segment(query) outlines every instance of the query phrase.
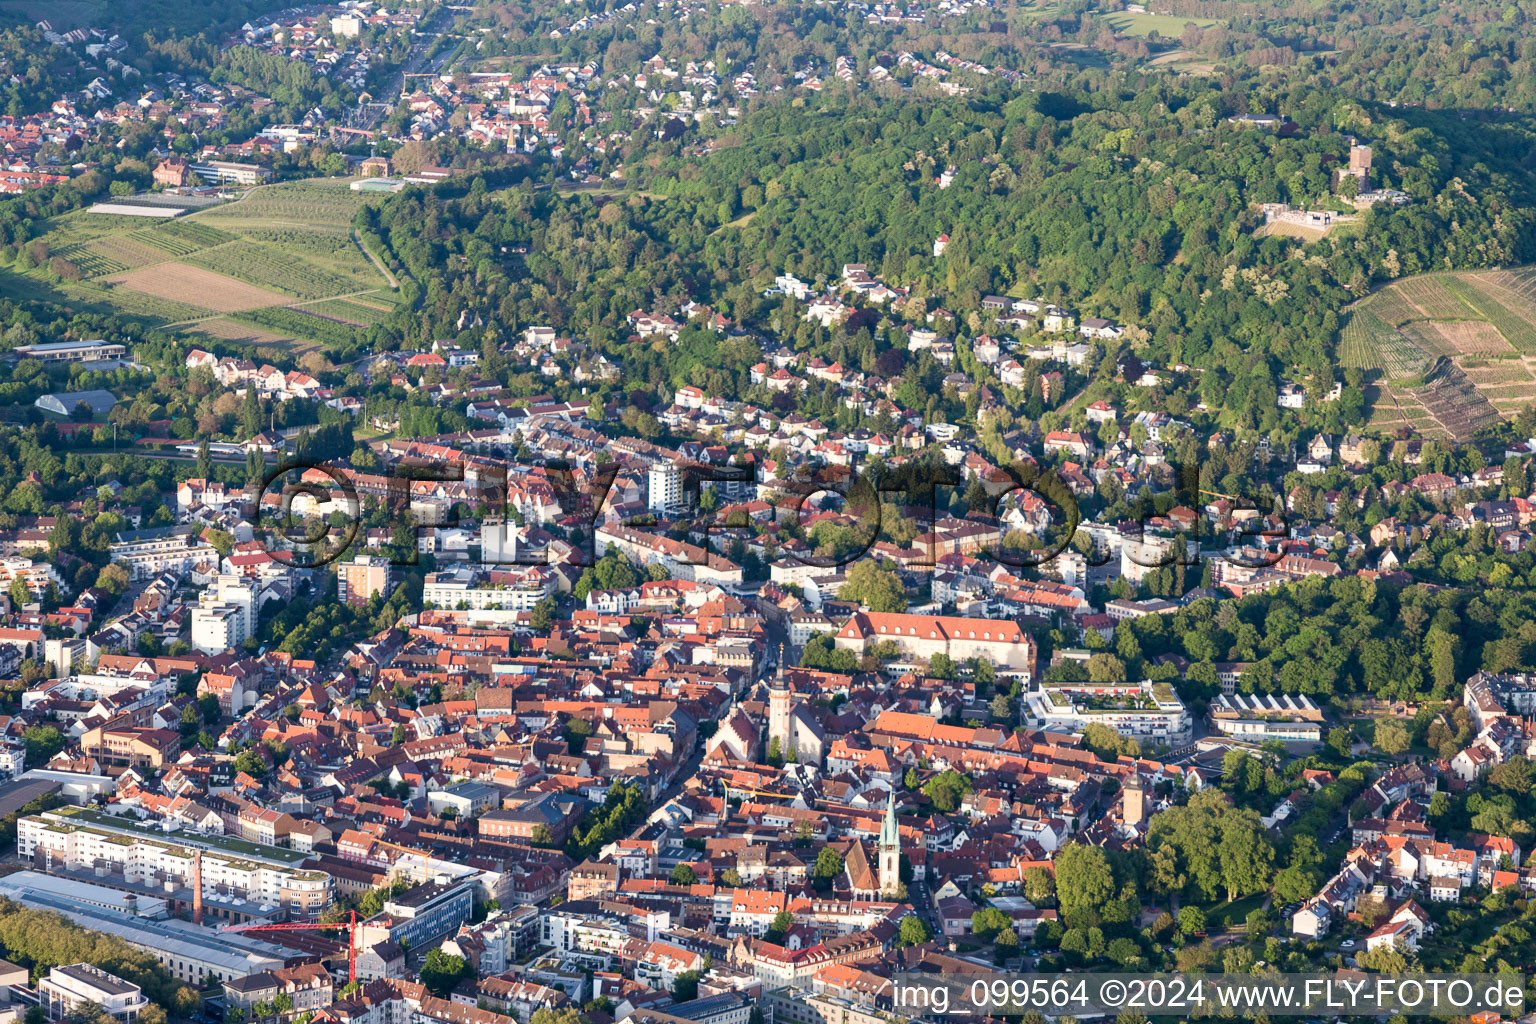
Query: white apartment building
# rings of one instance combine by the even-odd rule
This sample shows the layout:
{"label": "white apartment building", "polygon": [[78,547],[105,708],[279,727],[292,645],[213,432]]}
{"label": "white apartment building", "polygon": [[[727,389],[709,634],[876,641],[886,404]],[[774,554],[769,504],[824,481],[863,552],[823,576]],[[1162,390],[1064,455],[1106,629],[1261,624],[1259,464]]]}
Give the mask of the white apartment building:
{"label": "white apartment building", "polygon": [[648,475],[648,506],[650,510],[664,513],[681,506],[683,502],[683,475],[681,467],[675,463],[668,461],[651,466]]}
{"label": "white apartment building", "polygon": [[1126,736],[1158,742],[1176,744],[1188,742],[1192,733],[1191,718],[1170,684],[1143,680],[1139,682],[1070,682],[1042,683],[1024,694],[1026,725],[1055,732],[1082,733],[1090,722],[1102,724]]}
{"label": "white apartment building", "polygon": [[601,917],[549,912],[541,917],[541,942],[563,953],[589,953],[618,958],[631,937],[626,927],[619,921]]}
{"label": "white apartment building", "polygon": [[298,851],[184,832],[165,833],[128,819],[71,806],[18,820],[18,855],[23,861],[35,859],[41,850],[40,868],[50,873],[76,874],[89,872],[116,885],[163,891],[168,897],[188,898],[194,879],[194,849],[202,851],[202,885],[207,914],[241,921],[254,917],[269,917],[280,908],[293,917],[315,916],[333,902],[333,880],[327,872],[301,868],[308,855]]}
{"label": "white apartment building", "polygon": [[514,578],[509,582],[489,583],[484,575],[468,567],[461,566],[426,575],[423,589],[423,601],[441,609],[494,610],[529,611],[557,588],[554,573],[542,567],[530,567],[514,572],[511,566],[504,567],[501,573]]}
{"label": "white apartment building", "polygon": [[63,581],[54,566],[48,563],[36,563],[30,558],[23,556],[10,556],[0,558],[0,587],[8,592],[13,580],[18,578],[22,579],[29,592],[37,598],[45,594],[50,582],[58,583],[63,588]]}
{"label": "white apartment building", "polygon": [[214,654],[235,648],[250,635],[245,615],[238,606],[227,604],[212,604],[205,601],[192,611],[192,646],[197,650],[205,653]]}
{"label": "white apartment building", "polygon": [[241,577],[229,574],[221,574],[210,587],[202,592],[198,605],[192,612],[192,646],[199,651],[212,654],[234,649],[254,633],[257,623],[256,595],[253,586]]}
{"label": "white apartment building", "polygon": [[193,525],[119,532],[109,547],[110,560],[129,566],[133,579],[149,579],[169,569],[185,572],[203,562],[218,564],[219,556],[217,550],[203,540]]}

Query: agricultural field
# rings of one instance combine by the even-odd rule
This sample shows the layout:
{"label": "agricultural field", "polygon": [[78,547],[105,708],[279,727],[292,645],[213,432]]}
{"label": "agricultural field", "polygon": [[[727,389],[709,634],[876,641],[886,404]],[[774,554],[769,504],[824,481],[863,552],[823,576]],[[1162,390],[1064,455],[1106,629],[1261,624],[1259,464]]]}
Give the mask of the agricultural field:
{"label": "agricultural field", "polygon": [[267,346],[283,344],[288,340],[285,336],[224,317],[202,320],[187,332],[200,334],[216,339]]}
{"label": "agricultural field", "polygon": [[1486,322],[1473,320],[1443,321],[1424,320],[1407,324],[1400,328],[1401,332],[1426,353],[1436,356],[1463,356],[1469,358],[1514,359],[1514,350],[1496,328]]}
{"label": "agricultural field", "polygon": [[233,241],[188,255],[186,262],[283,295],[303,299],[311,299],[337,295],[357,289],[355,283],[311,264],[297,261],[279,247],[243,241]]}
{"label": "agricultural field", "polygon": [[234,240],[234,236],[202,224],[182,219],[177,219],[136,232],[131,237],[173,257],[182,257],[204,249],[220,245]]}
{"label": "agricultural field", "polygon": [[1448,279],[1447,283],[1475,313],[1495,326],[1522,355],[1536,356],[1536,303],[1521,293],[1486,275],[1469,275],[1464,277]]}
{"label": "agricultural field", "polygon": [[[266,346],[349,348],[356,346],[366,329],[391,315],[399,298],[352,238],[351,222],[358,209],[380,196],[350,191],[344,181],[323,180],[282,183],[251,190],[239,200],[166,221],[148,223],[139,218],[76,211],[50,221],[42,237],[50,257],[69,261],[79,280],[59,280],[42,267],[23,276],[20,291],[95,311],[115,310],[156,325],[179,327],[191,333]],[[229,317],[265,308],[272,312],[261,320]],[[299,307],[314,304],[313,313]]]}
{"label": "agricultural field", "polygon": [[196,214],[196,222],[240,234],[257,227],[295,227],[308,230],[324,227],[348,227],[358,209],[372,201],[377,201],[378,193],[351,192],[345,180],[325,180],[281,183],[253,190],[237,201]]}
{"label": "agricultural field", "polygon": [[237,312],[275,305],[285,301],[284,297],[273,292],[202,268],[183,263],[169,262],[116,275],[106,279],[107,283],[129,291],[222,313]]}
{"label": "agricultural field", "polygon": [[1341,365],[1375,372],[1372,424],[1390,429],[1395,425],[1419,426],[1427,415],[1440,428],[1429,433],[1463,437],[1499,416],[1509,418],[1536,400],[1536,267],[1511,270],[1427,275],[1396,281],[1352,306],[1342,332],[1338,357]]}
{"label": "agricultural field", "polygon": [[1167,52],[1147,61],[1147,67],[1160,67],[1191,75],[1208,75],[1214,73],[1216,66],[1213,62],[1194,51],[1179,49]]}
{"label": "agricultural field", "polygon": [[310,341],[329,351],[343,351],[356,345],[360,332],[355,326],[320,314],[311,314],[302,307],[267,306],[243,312],[232,318],[238,324],[251,326],[284,338]]}
{"label": "agricultural field", "polygon": [[1422,373],[1429,361],[1427,355],[1391,324],[1377,315],[1373,306],[1368,307],[1362,304],[1353,310],[1342,332],[1340,360],[1344,367],[1378,371],[1388,381],[1415,377]]}
{"label": "agricultural field", "polygon": [[1391,321],[1396,325],[1415,319],[1446,320],[1460,320],[1477,316],[1474,312],[1437,276],[1423,276],[1399,282],[1392,290],[1414,313],[1401,320]]}
{"label": "agricultural field", "polygon": [[329,299],[305,303],[302,308],[312,314],[321,315],[350,323],[360,327],[367,327],[381,322],[389,316],[392,310],[386,307],[358,302],[348,299]]}

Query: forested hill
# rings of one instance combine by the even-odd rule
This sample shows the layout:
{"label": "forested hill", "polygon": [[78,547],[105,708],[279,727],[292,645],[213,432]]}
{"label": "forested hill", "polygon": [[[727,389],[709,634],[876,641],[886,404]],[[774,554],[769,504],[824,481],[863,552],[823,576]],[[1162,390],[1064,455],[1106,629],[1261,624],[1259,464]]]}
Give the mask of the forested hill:
{"label": "forested hill", "polygon": [[[1432,269],[1504,265],[1536,259],[1531,217],[1533,132],[1522,120],[1462,122],[1455,115],[1370,107],[1322,89],[1281,97],[1235,83],[1096,75],[1071,92],[1027,92],[1001,87],[959,98],[910,97],[898,101],[846,94],[770,106],[749,115],[705,157],[684,156],[677,143],[652,143],[638,190],[614,200],[564,197],[526,185],[504,191],[471,182],[448,196],[410,190],[387,203],[374,223],[420,287],[420,316],[400,328],[425,340],[456,329],[462,311],[493,312],[502,331],[539,321],[612,342],[632,309],[695,298],[747,323],[769,307],[760,291],[786,270],[810,280],[836,277],[843,263],[861,262],[934,305],[959,313],[962,335],[993,328],[977,314],[982,295],[1036,296],[1145,328],[1129,338],[1139,355],[1208,368],[1201,389],[1254,424],[1273,403],[1277,378],[1291,367],[1331,380],[1341,307],[1382,279]],[[1353,230],[1310,243],[1287,237],[1259,237],[1258,202],[1349,210],[1334,194],[1334,170],[1348,155],[1352,132],[1375,149],[1375,187],[1402,189],[1411,205],[1373,207]],[[815,325],[785,319],[777,328],[803,346],[836,342],[856,361],[885,347],[877,331],[837,340]],[[1235,127],[1228,119],[1238,111],[1282,107],[1293,123],[1280,133]],[[933,240],[946,231],[952,239],[942,262],[932,257]],[[502,260],[500,247],[529,244],[527,259]],[[952,165],[955,182],[941,189],[934,179]]]}

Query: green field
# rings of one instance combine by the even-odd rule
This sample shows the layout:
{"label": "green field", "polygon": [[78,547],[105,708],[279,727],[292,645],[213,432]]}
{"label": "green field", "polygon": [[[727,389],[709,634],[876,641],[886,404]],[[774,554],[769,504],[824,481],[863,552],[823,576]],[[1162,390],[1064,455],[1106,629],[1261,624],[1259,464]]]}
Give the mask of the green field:
{"label": "green field", "polygon": [[280,306],[247,312],[238,319],[269,344],[295,343],[341,349],[356,343],[368,327],[390,316],[399,298],[353,240],[350,222],[363,205],[382,200],[378,194],[352,192],[343,180],[315,179],[251,189],[243,198],[168,221],[148,223],[142,218],[74,212],[51,220],[40,237],[49,257],[34,271],[8,274],[7,292],[59,302],[81,310],[121,313],[155,326],[185,324],[188,331],[228,306],[199,305],[199,291],[161,287],[163,282],[177,280],[177,264],[201,268],[243,285],[254,285],[315,308],[312,313]]}
{"label": "green field", "polygon": [[1224,24],[1219,19],[1187,17],[1146,13],[1115,12],[1102,17],[1119,36],[1145,37],[1156,31],[1162,38],[1178,38],[1189,23],[1201,28],[1209,28]]}
{"label": "green field", "polygon": [[324,348],[340,348],[355,341],[359,328],[330,319],[325,314],[306,312],[304,307],[268,307],[230,315],[228,319],[233,322],[248,324],[267,332],[298,341],[310,341]]}

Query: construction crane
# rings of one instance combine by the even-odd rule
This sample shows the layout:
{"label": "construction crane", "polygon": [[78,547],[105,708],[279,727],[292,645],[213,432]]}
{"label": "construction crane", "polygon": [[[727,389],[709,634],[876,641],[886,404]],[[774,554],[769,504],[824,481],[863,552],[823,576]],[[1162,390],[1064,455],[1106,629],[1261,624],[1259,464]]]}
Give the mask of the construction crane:
{"label": "construction crane", "polygon": [[356,961],[359,925],[356,912],[352,910],[348,921],[333,922],[313,921],[252,925],[236,925],[224,927],[223,931],[246,932],[289,931],[316,931],[336,929],[346,930],[348,938],[348,978],[349,984],[356,982]]}

